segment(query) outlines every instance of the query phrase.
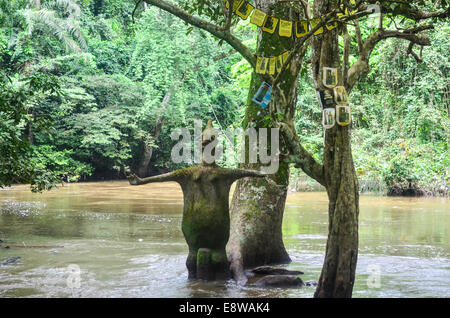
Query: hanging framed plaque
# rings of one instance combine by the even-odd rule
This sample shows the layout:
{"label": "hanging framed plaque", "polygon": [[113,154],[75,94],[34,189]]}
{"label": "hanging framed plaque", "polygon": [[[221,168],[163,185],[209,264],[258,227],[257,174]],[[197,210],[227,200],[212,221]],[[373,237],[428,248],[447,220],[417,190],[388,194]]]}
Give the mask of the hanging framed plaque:
{"label": "hanging framed plaque", "polygon": [[277,57],[276,60],[276,68],[278,74],[281,70],[283,65],[283,56],[281,55]]}
{"label": "hanging framed plaque", "polygon": [[267,70],[268,58],[258,56],[257,58],[256,69],[256,73],[263,74],[265,74]]}
{"label": "hanging framed plaque", "polygon": [[328,23],[326,26],[327,29],[330,30],[331,30],[337,27],[338,25],[338,23],[336,22],[331,22],[333,23]]}
{"label": "hanging framed plaque", "polygon": [[[327,31],[328,29],[329,31],[337,27],[338,25],[337,21],[333,21],[335,22],[330,22],[326,24]],[[327,17],[327,19],[330,15],[330,13],[326,15]]]}
{"label": "hanging framed plaque", "polygon": [[336,108],[336,115],[337,123],[341,126],[346,126],[350,124],[351,120],[351,113],[350,108],[351,107],[347,106],[338,105]]}
{"label": "hanging framed plaque", "polygon": [[263,82],[259,88],[257,92],[252,99],[254,102],[263,108],[266,108],[269,103],[270,103],[272,86],[268,83],[267,82]]}
{"label": "hanging framed plaque", "polygon": [[337,68],[323,67],[323,84],[324,86],[329,88],[333,88],[337,85],[338,81],[338,77]]}
{"label": "hanging framed plaque", "polygon": [[[233,10],[231,11],[235,12],[239,6],[240,6],[243,1],[244,3],[244,0],[234,0],[233,5]],[[229,1],[226,1],[226,7],[228,10],[229,6]]]}
{"label": "hanging framed plaque", "polygon": [[269,65],[268,72],[270,75],[274,75],[275,73],[276,67],[276,63],[277,57],[271,57],[269,60]]}
{"label": "hanging framed plaque", "polygon": [[333,92],[330,90],[319,90],[321,91],[317,91],[317,93],[320,105],[321,105],[322,109],[329,108],[334,108],[336,107],[336,103],[334,99]]}
{"label": "hanging framed plaque", "polygon": [[[290,53],[288,52],[290,51],[287,51],[282,54],[283,63],[285,63],[287,59],[288,58]],[[289,64],[285,67],[288,68],[289,68],[290,64]]]}
{"label": "hanging framed plaque", "polygon": [[332,128],[335,124],[335,108],[324,108],[322,112],[323,115],[322,120],[323,127],[326,129],[328,129]]}
{"label": "hanging framed plaque", "polygon": [[292,28],[293,22],[291,21],[281,20],[280,18],[279,34],[280,36],[287,37],[291,37],[292,35]]}
{"label": "hanging framed plaque", "polygon": [[350,102],[349,101],[348,95],[344,86],[338,86],[334,87],[334,98],[337,104],[340,105],[346,105]]}
{"label": "hanging framed plaque", "polygon": [[[321,19],[320,18],[317,18],[310,20],[310,24],[311,30],[315,28],[321,21]],[[315,33],[314,31],[314,35],[318,35],[323,33],[324,31],[323,27],[319,28]]]}

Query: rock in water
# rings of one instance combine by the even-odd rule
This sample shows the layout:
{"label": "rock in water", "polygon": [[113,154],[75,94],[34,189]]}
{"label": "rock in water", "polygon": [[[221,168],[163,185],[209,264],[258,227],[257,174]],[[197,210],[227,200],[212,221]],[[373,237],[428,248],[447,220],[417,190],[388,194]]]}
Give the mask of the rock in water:
{"label": "rock in water", "polygon": [[304,283],[306,287],[307,286],[317,286],[318,284],[318,282],[316,281],[308,281]]}
{"label": "rock in water", "polygon": [[304,285],[303,281],[298,277],[294,275],[268,275],[263,277],[256,282],[256,285],[262,287],[300,287]]}
{"label": "rock in water", "polygon": [[247,279],[248,278],[252,278],[256,276],[256,274],[251,270],[245,270],[244,273]]}
{"label": "rock in water", "polygon": [[258,275],[299,275],[304,274],[303,272],[299,271],[288,270],[284,268],[272,266],[261,266],[255,268],[251,270],[252,273]]}
{"label": "rock in water", "polygon": [[1,264],[4,265],[9,265],[13,264],[22,257],[17,256],[16,257],[12,257],[8,259],[7,259]]}

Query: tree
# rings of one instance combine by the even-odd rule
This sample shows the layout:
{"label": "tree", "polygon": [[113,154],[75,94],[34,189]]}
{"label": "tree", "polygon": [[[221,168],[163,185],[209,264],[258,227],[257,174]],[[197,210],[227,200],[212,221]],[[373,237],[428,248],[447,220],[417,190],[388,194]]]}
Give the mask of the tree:
{"label": "tree", "polygon": [[[182,21],[163,11],[151,7],[142,14],[139,18],[129,65],[127,69],[128,76],[135,81],[143,83],[148,97],[142,108],[138,124],[144,132],[138,157],[138,162],[134,168],[139,176],[143,177],[155,170],[156,157],[164,152],[164,161],[169,161],[170,152],[164,150],[170,148],[170,130],[182,123],[186,125],[192,124],[191,118],[214,118],[213,109],[217,110],[217,115],[222,125],[226,127],[236,121],[236,110],[241,99],[239,91],[232,86],[229,76],[229,61],[220,57],[225,53],[225,48],[218,48],[214,45],[213,40],[208,38],[200,31],[196,30],[185,36],[185,27]],[[208,59],[215,59],[220,58],[216,63],[204,63]],[[220,98],[221,104],[216,103]]]}
{"label": "tree", "polygon": [[[449,182],[447,169],[449,165],[448,142],[449,129],[448,108],[450,104],[448,95],[449,87],[450,66],[447,62],[446,53],[450,48],[450,39],[444,35],[450,33],[448,21],[439,21],[434,25],[435,29],[430,34],[431,46],[423,50],[415,49],[422,62],[417,62],[413,55],[406,55],[410,42],[394,38],[383,41],[373,50],[370,60],[370,72],[352,88],[352,100],[355,106],[352,110],[353,121],[352,128],[353,151],[355,156],[355,164],[361,191],[381,191],[388,194],[399,195],[444,195],[448,192],[446,186]],[[351,55],[357,54],[356,50],[352,50]],[[298,127],[298,131],[302,131],[303,127]]]}
{"label": "tree", "polygon": [[[225,49],[214,46],[214,40],[195,30],[186,36],[183,22],[167,13],[152,7],[139,17],[139,25],[131,24],[132,2],[110,1],[99,8],[99,16],[94,16],[95,7],[93,2],[83,8],[80,17],[82,30],[89,47],[87,52],[67,52],[55,45],[53,36],[43,36],[41,30],[33,40],[29,56],[18,47],[9,47],[7,38],[2,31],[9,34],[10,28],[0,29],[0,67],[22,73],[25,61],[32,61],[27,68],[27,72],[48,74],[58,78],[62,92],[61,96],[43,96],[35,99],[28,111],[37,118],[46,118],[54,123],[50,131],[41,131],[30,122],[23,134],[31,140],[31,157],[42,170],[51,170],[62,180],[69,181],[123,178],[131,170],[149,174],[184,167],[170,161],[170,150],[172,143],[170,132],[181,124],[186,125],[193,124],[191,118],[214,118],[212,107],[216,110],[218,119],[225,127],[236,122],[239,115],[238,107],[244,97],[241,91],[232,85],[230,73],[230,59],[240,60],[237,56],[227,57]],[[40,40],[47,42],[55,51],[35,52]],[[206,63],[201,57],[219,58],[216,63]],[[11,55],[16,56],[21,62],[11,60]]]}
{"label": "tree", "polygon": [[30,67],[44,56],[49,55],[54,56],[63,52],[80,52],[87,49],[87,46],[85,38],[81,31],[80,24],[81,9],[75,1],[71,0],[50,0],[46,1],[28,0],[0,0],[0,34],[4,33],[8,43],[8,69],[12,71],[18,71],[22,73],[31,72]]}
{"label": "tree", "polygon": [[38,71],[32,72],[31,67],[46,54],[52,55],[65,50],[78,52],[87,46],[78,24],[80,16],[80,8],[75,1],[68,0],[46,1],[32,0],[16,0],[10,1],[0,0],[0,37],[2,44],[0,48],[0,65],[2,71],[1,96],[1,104],[0,115],[2,122],[0,129],[2,154],[0,178],[0,186],[8,186],[13,182],[31,183],[33,191],[39,191],[53,187],[60,180],[59,174],[46,168],[40,159],[33,158],[36,151],[32,146],[35,135],[41,133],[48,134],[52,123],[49,117],[44,114],[37,114],[35,107],[40,108],[40,101],[61,95],[60,83],[55,76],[48,76]]}
{"label": "tree", "polygon": [[28,36],[37,35],[41,32],[45,35],[46,34],[52,35],[58,39],[60,44],[69,52],[79,52],[83,49],[87,48],[86,40],[82,34],[79,24],[81,9],[75,1],[71,0],[61,0],[49,1],[31,0],[26,8],[21,10],[21,14],[24,19],[25,29]]}
{"label": "tree", "polygon": [[[324,264],[316,292],[314,297],[351,297],[355,275],[358,250],[358,216],[359,212],[358,195],[358,185],[352,157],[350,139],[350,127],[336,127],[326,132],[324,149],[323,168],[326,187],[329,199],[329,233]],[[418,33],[433,28],[431,25],[418,25],[414,23],[409,28],[400,30],[386,30],[381,17],[377,29],[363,41],[358,22],[355,23],[359,57],[350,68],[348,58],[350,47],[350,41],[345,25],[342,31],[346,39],[343,54],[343,63],[341,63],[338,41],[338,29],[324,34],[322,39],[314,38],[312,42],[312,62],[313,75],[317,83],[322,76],[322,66],[341,67],[342,76],[339,81],[350,92],[361,76],[368,71],[368,62],[372,51],[378,42],[387,38],[397,38],[404,39],[410,42],[409,53],[414,54],[412,50],[414,45],[426,46],[431,44],[429,39]],[[447,16],[449,11],[432,14],[418,9],[412,5],[404,3],[392,5],[391,1],[382,1],[381,6],[381,12],[392,14],[392,19],[399,15],[418,21],[435,17]],[[340,4],[336,2],[315,1],[314,12],[322,16]],[[357,8],[361,10],[366,9],[365,5],[349,5],[350,9]]]}
{"label": "tree", "polygon": [[[336,20],[336,13],[357,9],[362,11],[376,1],[337,1],[315,0],[313,6],[306,1],[300,1],[301,7],[293,3],[263,0],[255,2],[256,7],[277,17],[298,20],[311,17],[311,7],[315,16],[323,17],[319,23],[303,37],[296,40],[282,39],[275,35],[260,34],[256,54],[276,56],[289,47],[291,52],[282,69],[281,75],[274,77],[253,74],[246,111],[244,126],[253,118],[259,127],[267,114],[270,118],[272,127],[279,127],[288,153],[278,172],[271,178],[276,182],[263,184],[261,180],[239,182],[232,203],[232,228],[229,251],[235,276],[242,276],[242,268],[260,263],[290,261],[282,243],[281,224],[288,179],[288,163],[293,162],[308,175],[326,187],[329,198],[329,234],[323,269],[315,297],[350,297],[352,292],[358,251],[358,186],[352,157],[350,141],[350,127],[336,126],[326,131],[323,164],[316,162],[300,143],[292,121],[296,103],[297,77],[307,50],[307,44],[312,43],[311,67],[317,88],[321,89],[322,66],[337,67],[343,70],[339,80],[349,92],[361,76],[367,72],[369,57],[376,44],[381,40],[392,37],[408,40],[411,44],[409,51],[413,55],[413,45],[429,46],[429,41],[418,33],[428,30],[433,26],[420,24],[422,20],[447,17],[450,13],[439,8],[431,8],[435,13],[424,11],[430,3],[421,1],[416,3],[381,1],[382,13],[392,19],[399,15],[408,18],[409,29],[386,30],[382,21],[379,28],[363,41],[358,23],[355,23],[359,57],[353,65],[349,65],[350,40],[344,23],[320,36],[312,38],[313,33]],[[146,0],[146,2],[170,13],[226,42],[242,55],[255,68],[256,56],[232,34],[232,26],[236,22],[232,14],[233,0],[228,9],[218,3],[211,1],[181,2],[182,8],[166,1]],[[259,109],[250,100],[264,78],[273,84],[274,90],[268,114]],[[342,32],[346,40],[343,52],[343,61],[341,66],[338,38]],[[286,70],[288,64],[293,64]]]}

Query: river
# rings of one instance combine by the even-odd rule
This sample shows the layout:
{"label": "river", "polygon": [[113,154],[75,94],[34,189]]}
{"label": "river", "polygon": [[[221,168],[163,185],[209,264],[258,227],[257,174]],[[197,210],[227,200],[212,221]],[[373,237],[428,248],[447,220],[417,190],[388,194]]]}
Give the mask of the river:
{"label": "river", "polygon": [[[22,248],[0,249],[0,264],[11,257],[21,256],[15,264],[0,266],[0,297],[312,297],[315,288],[271,289],[236,285],[232,280],[225,283],[188,282],[185,264],[187,246],[181,233],[182,195],[180,187],[174,183],[163,183],[132,187],[126,181],[70,184],[42,194],[31,193],[28,186],[15,186],[0,191],[0,238],[10,245],[35,246],[65,246],[61,248]],[[354,297],[450,297],[450,200],[442,198],[410,198],[371,196],[365,195],[360,198],[360,243]],[[283,229],[285,245],[293,261],[287,268],[300,270],[306,273],[300,277],[305,281],[318,279],[323,261],[328,227],[326,193],[321,192],[291,193],[287,200]]]}

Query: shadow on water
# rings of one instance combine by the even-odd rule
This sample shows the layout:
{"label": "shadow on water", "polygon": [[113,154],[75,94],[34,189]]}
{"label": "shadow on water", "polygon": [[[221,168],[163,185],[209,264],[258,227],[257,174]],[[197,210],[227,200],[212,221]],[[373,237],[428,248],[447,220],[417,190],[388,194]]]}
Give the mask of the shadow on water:
{"label": "shadow on water", "polygon": [[[211,283],[188,281],[185,265],[187,247],[180,229],[183,202],[181,190],[176,183],[168,183],[131,187],[125,182],[98,182],[100,183],[71,184],[54,191],[41,194],[32,194],[27,186],[17,186],[0,192],[0,238],[8,244],[33,245],[64,245],[63,249],[0,249],[0,262],[15,256],[21,257],[19,262],[0,267],[0,297],[312,297],[315,287],[305,287],[294,289],[269,289],[237,285],[232,281]],[[405,198],[362,196],[360,220],[360,251],[354,297],[450,297],[450,216],[449,201],[442,198]],[[305,281],[318,279],[323,261],[328,227],[327,198],[325,192],[293,193],[288,198],[283,226],[284,241],[293,261],[288,268],[306,272],[301,277]],[[70,288],[76,274],[70,271],[69,264],[79,267],[80,288]]]}

